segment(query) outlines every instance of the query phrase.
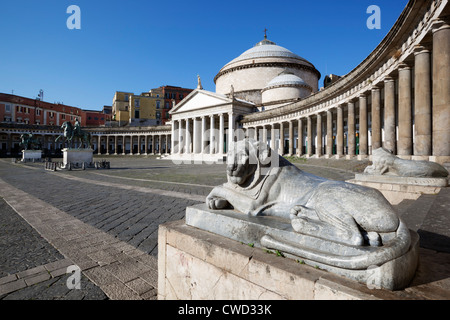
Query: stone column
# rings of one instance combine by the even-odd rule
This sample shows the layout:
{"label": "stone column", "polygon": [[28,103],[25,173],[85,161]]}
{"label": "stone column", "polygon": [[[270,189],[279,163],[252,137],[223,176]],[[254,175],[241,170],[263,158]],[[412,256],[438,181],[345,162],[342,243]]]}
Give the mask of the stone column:
{"label": "stone column", "polygon": [[433,25],[433,89],[432,112],[433,121],[432,138],[432,152],[433,156],[450,156],[450,24],[449,19],[444,20],[437,20]]}
{"label": "stone column", "polygon": [[359,155],[363,156],[367,156],[368,152],[368,141],[367,118],[367,97],[364,93],[359,96]]}
{"label": "stone column", "polygon": [[214,115],[210,115],[210,150],[209,148],[210,154],[215,154],[217,151],[215,137],[215,122]]}
{"label": "stone column", "polygon": [[281,155],[285,154],[284,153],[284,126],[283,122],[280,122],[279,142],[279,148],[278,153]]}
{"label": "stone column", "polygon": [[393,154],[396,154],[396,136],[395,101],[395,79],[391,77],[386,77],[384,81],[384,129],[385,137],[383,147],[393,152]]}
{"label": "stone column", "polygon": [[319,157],[323,155],[323,149],[322,130],[322,116],[319,112],[317,115],[317,120],[316,124],[317,130],[316,128],[317,134],[317,141],[316,152],[316,156]]}
{"label": "stone column", "polygon": [[271,125],[271,139],[270,148],[275,151],[276,146],[275,139],[276,141],[275,130],[275,125],[273,122]]}
{"label": "stone column", "polygon": [[327,136],[326,151],[326,155],[329,157],[331,157],[333,153],[333,114],[331,110],[327,110]]}
{"label": "stone column", "polygon": [[234,135],[235,125],[234,116],[232,112],[231,112],[229,113],[228,114],[228,146],[227,151],[231,149],[232,144],[234,140]]}
{"label": "stone column", "polygon": [[118,137],[116,134],[114,137],[114,155],[115,155],[119,154],[117,153],[118,143]]}
{"label": "stone column", "polygon": [[[178,148],[177,152],[180,154],[184,153],[183,152],[184,139],[183,120],[181,119],[179,120],[178,131]],[[152,137],[152,152],[154,152],[154,140]]]}
{"label": "stone column", "polygon": [[307,119],[307,154],[310,158],[313,154],[313,145],[312,140],[313,142],[312,133],[312,121],[311,116],[308,116]]}
{"label": "stone column", "polygon": [[224,154],[224,114],[220,114],[219,119],[219,144],[218,148],[219,154]]}
{"label": "stone column", "polygon": [[[177,123],[176,121],[172,121],[171,132],[171,138],[172,136],[171,143],[171,153],[175,153],[175,132]],[[145,152],[147,155],[147,147],[145,147]],[[145,138],[146,144],[147,142],[147,135]]]}
{"label": "stone column", "polygon": [[298,120],[298,132],[297,149],[297,155],[300,156],[303,154],[303,122],[301,118],[299,119]]}
{"label": "stone column", "polygon": [[192,148],[192,144],[191,146],[192,141],[190,131],[190,119],[188,118],[186,119],[185,132],[185,139],[186,142],[185,147],[185,151],[187,154],[191,154]]}
{"label": "stone column", "polygon": [[155,152],[155,147],[154,136],[153,134],[149,136],[149,143],[151,143],[150,145],[149,152],[150,154],[154,154]]}
{"label": "stone column", "polygon": [[206,120],[205,116],[201,116],[201,138],[200,153],[203,154],[205,149],[206,135]]}
{"label": "stone column", "polygon": [[137,154],[140,155],[141,153],[141,135],[138,135],[137,138],[138,151]]}
{"label": "stone column", "polygon": [[199,138],[201,139],[200,135],[199,134],[199,124],[197,118],[194,117],[193,120],[193,153],[195,154],[199,153]]}
{"label": "stone column", "polygon": [[101,153],[101,135],[98,135],[98,155],[102,154]]}
{"label": "stone column", "polygon": [[412,154],[412,98],[411,93],[412,89],[411,82],[411,67],[405,64],[401,64],[399,67],[399,100],[398,123],[398,155],[403,155],[408,156]]}
{"label": "stone column", "polygon": [[126,137],[124,134],[122,137],[122,155],[125,155],[126,153]]}
{"label": "stone column", "polygon": [[415,83],[414,90],[414,147],[414,156],[431,156],[431,141],[432,125],[431,121],[432,97],[431,68],[431,51],[427,48],[423,46],[417,46],[414,51],[415,57],[414,79]]}
{"label": "stone column", "polygon": [[338,106],[337,109],[337,153],[338,157],[340,157],[344,155],[344,127],[343,110],[342,106]]}
{"label": "stone column", "polygon": [[134,139],[133,135],[130,135],[130,155],[133,155],[134,153],[133,148],[134,150],[133,146],[134,148]]}
{"label": "stone column", "polygon": [[262,128],[262,142],[267,145],[267,130],[266,125],[263,125]]}
{"label": "stone column", "polygon": [[353,101],[349,101],[347,107],[348,105],[348,118],[347,122],[348,130],[347,136],[348,144],[348,151],[347,155],[351,157],[355,156],[356,152],[356,145],[355,124],[355,106]]}
{"label": "stone column", "polygon": [[169,151],[169,145],[172,145],[168,142],[171,141],[171,136],[168,134],[166,134],[165,137],[166,144],[166,148],[165,152],[166,154],[170,154],[171,152],[171,147]]}
{"label": "stone column", "polygon": [[293,120],[290,120],[289,123],[289,152],[288,156],[292,156],[294,153],[294,135]]}
{"label": "stone column", "polygon": [[381,89],[377,86],[373,86],[371,91],[372,103],[372,141],[372,152],[382,146],[381,127]]}
{"label": "stone column", "polygon": [[158,136],[158,153],[161,154],[163,153],[162,135],[160,133]]}
{"label": "stone column", "polygon": [[144,141],[145,145],[144,150],[145,155],[149,154],[148,153],[148,135],[145,135]]}
{"label": "stone column", "polygon": [[106,155],[110,155],[109,154],[110,149],[109,151],[109,145],[110,135],[107,135],[106,138]]}

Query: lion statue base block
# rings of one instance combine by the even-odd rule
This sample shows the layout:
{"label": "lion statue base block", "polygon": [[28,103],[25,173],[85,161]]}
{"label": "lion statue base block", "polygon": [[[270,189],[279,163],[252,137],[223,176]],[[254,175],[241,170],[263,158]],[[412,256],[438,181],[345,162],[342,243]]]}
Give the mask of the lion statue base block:
{"label": "lion statue base block", "polygon": [[[418,262],[419,237],[416,233],[401,226],[399,231],[404,237],[399,239],[392,235],[390,240],[386,239],[383,247],[353,246],[295,232],[290,224],[276,217],[257,217],[246,215],[233,210],[210,210],[204,203],[186,208],[186,224],[190,226],[216,234],[245,244],[264,249],[269,249],[268,254],[277,250],[286,257],[311,266],[366,284],[371,288],[394,290],[402,289],[408,286],[414,276]],[[398,250],[406,245],[406,251]]]}

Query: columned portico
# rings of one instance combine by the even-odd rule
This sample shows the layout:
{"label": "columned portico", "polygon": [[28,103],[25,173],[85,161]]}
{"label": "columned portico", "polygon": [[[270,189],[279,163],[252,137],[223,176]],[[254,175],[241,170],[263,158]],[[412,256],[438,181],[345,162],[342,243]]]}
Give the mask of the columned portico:
{"label": "columned portico", "polygon": [[[170,111],[174,125],[179,122],[180,129],[178,138],[180,147],[176,150],[171,150],[171,154],[170,158],[174,160],[201,162],[206,161],[223,161],[226,152],[230,149],[232,142],[236,139],[242,139],[238,131],[239,127],[237,122],[240,115],[246,114],[252,112],[254,104],[201,89],[197,89],[192,92]],[[183,149],[182,141],[186,142]],[[184,131],[182,123],[185,124]]]}

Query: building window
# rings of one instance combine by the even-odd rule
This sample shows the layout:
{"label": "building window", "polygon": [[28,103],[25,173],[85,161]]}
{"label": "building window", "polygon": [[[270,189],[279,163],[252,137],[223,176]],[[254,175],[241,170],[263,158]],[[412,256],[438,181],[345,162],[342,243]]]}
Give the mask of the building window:
{"label": "building window", "polygon": [[64,120],[66,118],[64,113],[63,115],[62,113],[61,118]]}
{"label": "building window", "polygon": [[5,113],[10,113],[11,111],[11,106],[8,104],[6,104],[5,107]]}
{"label": "building window", "polygon": [[127,94],[125,94],[125,96],[124,100],[128,102],[129,100],[129,95]]}
{"label": "building window", "polygon": [[135,99],[135,107],[138,108],[140,107],[140,100],[139,99]]}
{"label": "building window", "polygon": [[184,95],[182,94],[180,94],[179,97],[180,100],[184,98]]}
{"label": "building window", "polygon": [[165,104],[165,108],[168,109],[169,109],[169,102],[166,102]]}
{"label": "building window", "polygon": [[136,110],[135,113],[135,118],[138,119],[139,119],[139,110]]}
{"label": "building window", "polygon": [[36,110],[36,115],[41,115],[41,110],[39,109]]}
{"label": "building window", "polygon": [[156,112],[156,118],[159,119],[161,118],[161,114],[158,110],[158,112]]}
{"label": "building window", "polygon": [[156,101],[156,109],[160,109],[160,101]]}

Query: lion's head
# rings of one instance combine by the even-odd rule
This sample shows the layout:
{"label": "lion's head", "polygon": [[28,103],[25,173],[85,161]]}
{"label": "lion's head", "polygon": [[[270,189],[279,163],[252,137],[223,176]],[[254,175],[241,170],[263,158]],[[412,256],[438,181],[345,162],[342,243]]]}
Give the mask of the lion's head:
{"label": "lion's head", "polygon": [[236,184],[242,186],[248,185],[253,180],[255,173],[260,166],[264,166],[270,156],[270,148],[268,148],[266,144],[247,138],[233,143],[227,155],[227,176],[230,183]]}

